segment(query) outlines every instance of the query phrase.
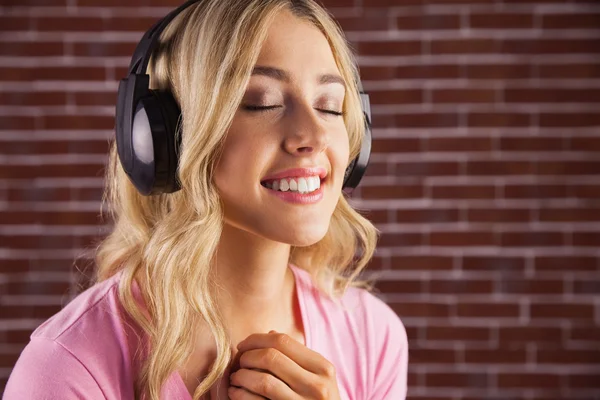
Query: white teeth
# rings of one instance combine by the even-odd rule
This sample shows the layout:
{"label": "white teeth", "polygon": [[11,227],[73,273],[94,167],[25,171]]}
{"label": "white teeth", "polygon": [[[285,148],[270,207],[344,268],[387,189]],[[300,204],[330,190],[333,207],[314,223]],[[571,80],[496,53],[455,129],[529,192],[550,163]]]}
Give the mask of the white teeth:
{"label": "white teeth", "polygon": [[298,183],[298,191],[302,193],[308,192],[308,188],[307,183],[305,178],[299,178]]}
{"label": "white teeth", "polygon": [[281,179],[280,182],[280,186],[279,190],[286,192],[289,188],[289,184],[287,180],[283,179]]}
{"label": "white teeth", "polygon": [[302,193],[309,193],[314,191],[320,188],[320,178],[317,176],[313,176],[311,177],[304,177],[292,179],[282,179],[276,180],[271,183],[264,184],[265,186],[273,190],[286,191],[292,191]]}

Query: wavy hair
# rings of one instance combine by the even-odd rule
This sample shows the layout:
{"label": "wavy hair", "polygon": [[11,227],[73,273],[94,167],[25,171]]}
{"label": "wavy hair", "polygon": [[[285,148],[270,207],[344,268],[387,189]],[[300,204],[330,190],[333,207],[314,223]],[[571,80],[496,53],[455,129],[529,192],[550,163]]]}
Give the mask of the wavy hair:
{"label": "wavy hair", "polygon": [[[139,194],[121,167],[113,139],[110,147],[103,203],[109,202],[108,215],[113,224],[110,234],[99,243],[94,255],[97,268],[91,283],[101,282],[121,271],[117,294],[128,316],[148,337],[143,350],[140,370],[134,378],[136,398],[158,400],[163,385],[170,375],[183,365],[193,350],[195,332],[201,322],[207,324],[217,343],[216,360],[193,394],[193,399],[199,399],[221,378],[231,361],[231,340],[226,331],[215,296],[214,255],[223,227],[223,210],[212,176],[229,127],[241,101],[271,22],[278,12],[285,9],[317,27],[328,40],[338,68],[348,87],[343,106],[345,112],[344,121],[348,133],[351,161],[358,155],[365,131],[358,90],[358,67],[351,47],[337,23],[325,9],[313,0],[205,0],[188,7],[171,22],[160,37],[159,46],[148,67],[151,89],[170,89],[183,111],[177,134],[181,136],[178,175],[182,188],[179,192],[145,197]],[[345,193],[341,192],[326,235],[317,243],[304,247],[292,246],[289,262],[309,272],[320,292],[337,302],[350,286],[373,290],[373,282],[360,279],[361,273],[373,255],[379,233],[372,223],[349,204]],[[138,284],[145,306],[136,301],[132,288],[134,281]]]}

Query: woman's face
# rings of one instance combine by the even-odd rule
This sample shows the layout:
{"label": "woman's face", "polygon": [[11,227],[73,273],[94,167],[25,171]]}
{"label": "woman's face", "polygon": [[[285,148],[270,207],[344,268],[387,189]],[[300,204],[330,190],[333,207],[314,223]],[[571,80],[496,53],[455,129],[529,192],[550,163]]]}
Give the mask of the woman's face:
{"label": "woman's face", "polygon": [[[285,11],[279,14],[271,26],[241,104],[235,115],[224,145],[224,150],[215,171],[215,183],[223,201],[226,223],[265,238],[297,246],[306,246],[318,242],[327,232],[331,217],[341,193],[344,172],[349,160],[349,140],[343,117],[332,113],[342,112],[345,90],[343,83],[336,82],[336,77],[341,78],[327,40],[317,28]],[[284,173],[284,182],[279,179],[273,188],[273,176],[292,168],[322,168],[321,177],[317,172],[307,172],[310,177],[305,188],[298,172]],[[255,111],[247,107],[268,107],[271,109]],[[317,179],[321,187],[311,194]],[[305,189],[309,194],[296,192]],[[291,186],[286,192],[281,190]]]}

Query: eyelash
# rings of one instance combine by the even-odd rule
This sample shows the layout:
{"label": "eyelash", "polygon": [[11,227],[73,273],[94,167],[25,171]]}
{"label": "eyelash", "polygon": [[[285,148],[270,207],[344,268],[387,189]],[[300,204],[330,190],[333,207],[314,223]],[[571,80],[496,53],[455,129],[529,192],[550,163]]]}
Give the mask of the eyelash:
{"label": "eyelash", "polygon": [[[269,106],[265,107],[248,105],[248,106],[243,107],[247,110],[250,111],[256,111],[263,112],[276,108],[281,107],[279,106]],[[345,112],[339,112],[335,111],[318,109],[320,111],[333,115],[337,116],[341,116],[345,115]]]}

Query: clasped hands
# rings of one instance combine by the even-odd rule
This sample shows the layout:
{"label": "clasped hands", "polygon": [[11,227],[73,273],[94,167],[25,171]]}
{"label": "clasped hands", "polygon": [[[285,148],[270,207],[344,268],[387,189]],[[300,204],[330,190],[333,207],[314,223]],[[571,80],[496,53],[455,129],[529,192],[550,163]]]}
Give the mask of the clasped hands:
{"label": "clasped hands", "polygon": [[322,356],[286,334],[271,331],[267,334],[253,334],[249,336],[238,345],[240,368],[230,376],[229,398],[233,400],[256,400],[260,399],[279,400],[340,400],[334,365]]}

